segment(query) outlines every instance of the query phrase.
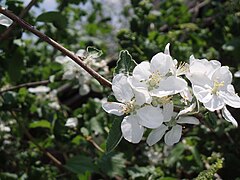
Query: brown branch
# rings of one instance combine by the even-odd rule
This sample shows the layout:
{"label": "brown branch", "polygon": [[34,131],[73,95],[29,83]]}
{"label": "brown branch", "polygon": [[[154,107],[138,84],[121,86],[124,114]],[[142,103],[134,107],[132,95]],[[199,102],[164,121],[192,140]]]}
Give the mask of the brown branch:
{"label": "brown branch", "polygon": [[23,87],[32,87],[40,85],[45,85],[51,82],[49,81],[51,80],[44,80],[42,81],[32,82],[21,84],[11,87],[1,90],[0,89],[0,94],[1,94],[8,91],[16,90]]}
{"label": "brown branch", "polygon": [[104,150],[93,140],[91,136],[88,136],[84,138],[89,142],[98,150],[103,153],[104,153]]}
{"label": "brown branch", "polygon": [[[23,18],[36,3],[38,0],[33,0],[26,6],[27,7],[23,9],[19,15],[19,18]],[[17,23],[14,23],[6,29],[0,36],[0,41],[1,41],[5,39],[7,39],[8,36],[12,30],[16,27]]]}
{"label": "brown branch", "polygon": [[37,36],[41,39],[46,42],[52,46],[56,49],[60,51],[65,55],[72,59],[74,61],[85,70],[93,77],[102,85],[111,88],[112,85],[111,82],[106,79],[99,74],[91,68],[84,64],[86,63],[83,62],[83,58],[79,57],[52,39],[46,35],[42,33],[36,29],[31,25],[26,22],[14,14],[10,11],[0,6],[0,13],[1,13],[8,17],[17,23],[23,28],[31,32]]}

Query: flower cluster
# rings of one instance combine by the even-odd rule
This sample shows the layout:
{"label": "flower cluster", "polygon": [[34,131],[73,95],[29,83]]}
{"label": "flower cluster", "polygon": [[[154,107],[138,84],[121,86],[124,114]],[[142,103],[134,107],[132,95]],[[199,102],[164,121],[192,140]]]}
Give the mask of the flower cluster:
{"label": "flower cluster", "polygon": [[[137,65],[133,70],[132,75],[118,74],[114,76],[112,83],[112,89],[115,97],[118,102],[109,102],[103,103],[102,107],[107,112],[119,116],[124,116],[121,126],[121,130],[124,138],[130,142],[137,143],[141,140],[146,129],[151,129],[147,139],[148,145],[152,145],[158,142],[163,137],[166,144],[172,145],[180,141],[182,130],[182,124],[191,124],[196,125],[200,123],[198,119],[192,115],[200,101],[208,111],[222,110],[223,118],[237,126],[237,122],[226,108],[226,104],[236,108],[240,108],[240,98],[235,92],[231,84],[232,76],[227,66],[222,66],[219,62],[214,60],[210,61],[203,59],[195,59],[192,55],[190,58],[190,63],[180,63],[171,57],[169,49],[169,44],[167,44],[164,51],[153,56],[150,62],[144,61]],[[188,82],[191,82],[190,87]]]}
{"label": "flower cluster", "polygon": [[[63,73],[62,79],[69,80],[77,80],[79,87],[79,94],[83,96],[89,93],[91,88],[94,92],[98,92],[100,87],[99,83],[91,77],[92,76],[88,73],[82,68],[68,57],[66,56],[60,56],[56,57],[55,61],[63,65],[64,75]],[[109,72],[108,67],[106,64],[106,61],[103,60],[99,61],[97,59],[101,54],[101,52],[97,51],[96,51],[89,53],[88,50],[81,49],[77,51],[76,55],[82,58],[84,58],[84,63],[89,66],[93,68],[95,70],[101,69],[103,74],[107,74]]]}

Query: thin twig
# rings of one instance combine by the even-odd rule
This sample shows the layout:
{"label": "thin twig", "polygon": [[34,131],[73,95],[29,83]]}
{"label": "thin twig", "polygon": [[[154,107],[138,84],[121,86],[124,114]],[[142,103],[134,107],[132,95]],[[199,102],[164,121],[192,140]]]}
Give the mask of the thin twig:
{"label": "thin twig", "polygon": [[1,90],[0,89],[0,94],[1,94],[5,92],[19,89],[23,87],[32,87],[40,85],[45,85],[51,82],[49,81],[51,80],[45,80],[41,81],[33,82],[25,83],[14,86]]}
{"label": "thin twig", "polygon": [[[21,12],[19,15],[19,18],[23,18],[29,11],[37,2],[39,0],[32,0]],[[16,27],[17,23],[14,23],[6,29],[1,35],[0,33],[0,41],[1,41],[7,38],[11,31]]]}
{"label": "thin twig", "polygon": [[11,111],[10,111],[13,116],[16,120],[21,128],[23,129],[25,134],[32,143],[41,151],[50,159],[53,161],[56,166],[60,168],[64,168],[64,167],[60,161],[49,152],[47,151],[36,142],[35,140],[25,127],[18,119],[18,118],[15,112]]}
{"label": "thin twig", "polygon": [[36,29],[31,25],[26,22],[14,14],[10,11],[0,6],[0,13],[1,13],[8,17],[17,23],[23,28],[31,32],[37,36],[44,41],[51,45],[56,49],[60,51],[65,55],[72,59],[74,61],[85,70],[101,84],[101,85],[106,86],[111,88],[112,85],[111,82],[106,79],[99,74],[91,68],[86,65],[83,61],[83,58],[80,57],[76,55],[69,50],[65,48],[61,45],[46,35],[42,33]]}
{"label": "thin twig", "polygon": [[85,139],[89,142],[97,149],[101,152],[104,153],[104,150],[93,140],[91,136],[87,136]]}

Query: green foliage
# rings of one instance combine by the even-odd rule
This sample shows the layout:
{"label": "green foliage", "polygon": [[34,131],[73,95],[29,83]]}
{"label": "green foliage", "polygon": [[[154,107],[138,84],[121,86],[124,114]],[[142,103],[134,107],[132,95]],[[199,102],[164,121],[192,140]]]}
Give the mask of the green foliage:
{"label": "green foliage", "polygon": [[137,64],[136,63],[132,58],[132,57],[127,50],[122,50],[119,55],[119,60],[118,58],[117,64],[114,70],[114,73],[117,74],[122,73],[126,74],[130,74],[130,72],[132,72],[134,68]]}

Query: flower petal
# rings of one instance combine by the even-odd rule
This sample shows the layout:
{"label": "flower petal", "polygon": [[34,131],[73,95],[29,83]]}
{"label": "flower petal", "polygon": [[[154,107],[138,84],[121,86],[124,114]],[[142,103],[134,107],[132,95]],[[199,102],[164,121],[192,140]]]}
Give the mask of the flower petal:
{"label": "flower petal", "polygon": [[0,24],[5,26],[8,27],[14,22],[9,18],[6,16],[2,14],[0,14]]}
{"label": "flower petal", "polygon": [[232,123],[233,125],[237,127],[238,125],[238,123],[227,109],[225,105],[222,110],[222,114],[225,120],[227,120],[227,121]]}
{"label": "flower petal", "polygon": [[164,122],[169,122],[171,119],[173,115],[173,112],[174,108],[173,103],[168,103],[163,105],[163,110]]}
{"label": "flower petal", "polygon": [[198,125],[200,123],[198,119],[192,116],[181,116],[183,117],[179,117],[179,120],[178,118],[177,123],[182,124],[193,124]]}
{"label": "flower petal", "polygon": [[166,75],[169,71],[174,65],[174,63],[171,56],[169,55],[167,55],[163,53],[159,53],[155,55],[154,55],[151,60],[150,64],[150,68],[152,73],[158,72],[162,75]]}
{"label": "flower petal", "polygon": [[223,99],[218,96],[214,94],[210,100],[208,102],[204,103],[203,103],[206,108],[210,111],[214,111],[217,110],[222,109],[225,104],[223,100]]}
{"label": "flower petal", "polygon": [[157,128],[162,124],[163,120],[163,116],[162,111],[159,107],[155,107],[148,105],[149,106],[145,106],[137,110],[137,114],[140,118],[139,119],[139,124],[140,124],[145,127],[150,128],[152,129]]}
{"label": "flower petal", "polygon": [[147,90],[146,90],[136,89],[138,90],[134,90],[135,97],[136,103],[136,104],[142,106],[140,105],[146,104],[144,103],[150,104],[152,100],[152,98]]}
{"label": "flower petal", "polygon": [[203,87],[196,85],[194,85],[193,88],[193,92],[197,99],[198,100],[203,103],[209,102],[210,101],[212,97],[211,90],[209,89],[207,89]]}
{"label": "flower petal", "polygon": [[167,130],[168,128],[166,125],[162,124],[159,128],[152,130],[150,134],[148,135],[147,140],[148,141],[146,141],[149,146],[151,146],[158,142],[158,140],[159,142]]}
{"label": "flower petal", "polygon": [[144,128],[139,124],[138,123],[138,117],[135,115],[129,115],[131,116],[126,116],[123,120],[121,124],[121,128],[123,136],[126,140],[133,143],[139,143],[142,137],[144,132]]}
{"label": "flower petal", "polygon": [[131,101],[131,100],[134,96],[133,91],[130,85],[127,80],[127,76],[126,76],[123,74],[116,74],[118,75],[114,76],[112,84],[112,89],[117,100],[124,103],[124,102],[128,102]]}
{"label": "flower petal", "polygon": [[223,66],[219,68],[213,73],[215,74],[213,74],[211,79],[214,81],[216,81],[220,83],[222,82],[226,85],[231,84],[232,80],[232,75],[230,71],[229,72],[229,67],[225,66]]}
{"label": "flower petal", "polygon": [[169,55],[170,55],[170,49],[169,51],[170,43],[168,43],[165,47],[164,54]]}
{"label": "flower petal", "polygon": [[133,77],[137,79],[139,81],[143,80],[147,80],[151,74],[150,69],[150,63],[148,61],[144,61],[142,62],[135,67],[133,71]]}
{"label": "flower petal", "polygon": [[179,141],[181,137],[182,130],[182,126],[180,125],[175,125],[177,126],[173,126],[172,129],[165,134],[164,140],[167,145],[171,146],[176,143],[179,142]]}
{"label": "flower petal", "polygon": [[113,114],[119,116],[123,115],[124,114],[123,110],[125,106],[124,104],[115,102],[107,102],[102,104],[102,108],[108,113]]}
{"label": "flower petal", "polygon": [[187,87],[187,82],[183,79],[178,77],[172,76],[170,76],[164,80],[161,81],[158,88],[155,89],[151,91],[152,95],[154,95],[158,97],[162,97],[164,96],[176,94],[182,91]]}
{"label": "flower petal", "polygon": [[240,97],[236,94],[233,86],[232,85],[228,85],[227,87],[227,91],[219,91],[219,96],[221,96],[226,104],[232,107],[236,108],[240,108]]}

